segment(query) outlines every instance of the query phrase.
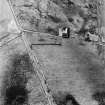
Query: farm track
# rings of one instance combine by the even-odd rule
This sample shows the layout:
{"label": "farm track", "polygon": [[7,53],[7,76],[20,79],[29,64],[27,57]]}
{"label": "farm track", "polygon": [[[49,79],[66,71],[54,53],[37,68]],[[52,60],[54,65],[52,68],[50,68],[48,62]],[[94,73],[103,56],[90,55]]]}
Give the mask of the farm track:
{"label": "farm track", "polygon": [[48,100],[48,104],[51,105],[55,105],[55,104],[51,95],[48,91],[49,90],[47,85],[45,75],[43,74],[43,70],[39,70],[37,66],[41,63],[39,62],[37,56],[36,56],[34,51],[34,54],[30,47],[30,45],[25,35],[25,32],[34,32],[29,30],[24,30],[23,27],[22,29],[20,24],[22,23],[19,23],[16,17],[15,12],[12,5],[11,0],[9,0],[7,1],[9,5],[11,10],[14,17],[14,19],[18,27],[18,28],[20,31],[21,32],[19,36],[15,36],[17,37],[11,39],[1,46],[1,47],[7,43],[11,41],[12,41],[18,37],[22,37],[21,38],[23,41],[27,50],[31,60],[32,60],[33,64],[33,66],[36,73],[37,71],[37,75],[40,81],[41,85],[41,87],[40,87],[42,91],[45,95],[45,96]]}

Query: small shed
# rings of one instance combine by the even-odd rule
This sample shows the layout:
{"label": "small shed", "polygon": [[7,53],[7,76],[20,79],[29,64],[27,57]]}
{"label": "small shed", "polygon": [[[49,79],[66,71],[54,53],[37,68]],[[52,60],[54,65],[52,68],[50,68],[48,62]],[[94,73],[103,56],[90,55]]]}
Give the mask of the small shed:
{"label": "small shed", "polygon": [[70,36],[70,28],[68,27],[61,27],[63,28],[59,28],[59,36],[65,38],[69,38]]}

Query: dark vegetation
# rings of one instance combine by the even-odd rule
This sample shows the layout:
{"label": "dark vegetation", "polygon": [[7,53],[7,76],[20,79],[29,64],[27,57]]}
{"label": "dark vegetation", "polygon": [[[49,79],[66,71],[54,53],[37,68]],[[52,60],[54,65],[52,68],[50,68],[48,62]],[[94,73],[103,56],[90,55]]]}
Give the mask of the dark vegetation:
{"label": "dark vegetation", "polygon": [[83,36],[85,36],[86,32],[88,32],[88,29],[82,29],[82,28],[76,33]]}
{"label": "dark vegetation", "polygon": [[18,105],[22,105],[28,98],[27,92],[28,94],[28,92],[26,88],[21,86],[13,86],[11,87],[6,90],[6,98],[7,96],[5,105],[13,105],[17,104]]}
{"label": "dark vegetation", "polygon": [[53,94],[53,96],[54,100],[57,105],[79,105],[79,104],[76,100],[74,96],[70,94],[65,92],[66,93],[60,92],[56,93],[58,94]]}
{"label": "dark vegetation", "polygon": [[49,15],[48,14],[48,18],[52,20],[53,22],[58,23],[63,21],[60,19],[60,18]]}
{"label": "dark vegetation", "polygon": [[27,7],[32,7],[34,5],[30,4],[25,4],[22,6]]}
{"label": "dark vegetation", "polygon": [[46,32],[56,35],[59,33],[54,29],[50,27],[49,26],[46,30]]}
{"label": "dark vegetation", "polygon": [[74,21],[73,18],[68,18],[69,22],[73,22]]}
{"label": "dark vegetation", "polygon": [[9,68],[7,69],[9,69],[8,72],[5,73],[5,75],[3,83],[2,95],[4,96],[4,105],[24,105],[22,104],[27,103],[28,99],[28,95],[29,91],[27,90],[26,85],[28,81],[31,77],[31,73],[33,72],[33,67],[32,65],[29,57],[28,54],[20,55],[18,55],[18,54],[14,56],[12,60],[11,58],[12,62]]}
{"label": "dark vegetation", "polygon": [[99,105],[105,105],[105,92],[103,91],[101,92],[97,92],[94,94],[93,95],[93,100],[94,98],[97,102],[98,100]]}
{"label": "dark vegetation", "polygon": [[76,5],[74,4],[75,3],[70,0],[52,0],[54,3],[59,4],[59,2],[63,2],[62,3],[67,5],[68,7]]}

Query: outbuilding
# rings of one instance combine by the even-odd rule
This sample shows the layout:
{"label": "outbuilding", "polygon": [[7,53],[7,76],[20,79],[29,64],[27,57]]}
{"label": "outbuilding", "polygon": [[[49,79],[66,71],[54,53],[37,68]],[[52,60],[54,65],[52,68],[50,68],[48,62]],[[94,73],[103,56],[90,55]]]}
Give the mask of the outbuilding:
{"label": "outbuilding", "polygon": [[61,27],[63,28],[59,28],[59,36],[63,38],[69,38],[70,36],[70,28],[66,27]]}

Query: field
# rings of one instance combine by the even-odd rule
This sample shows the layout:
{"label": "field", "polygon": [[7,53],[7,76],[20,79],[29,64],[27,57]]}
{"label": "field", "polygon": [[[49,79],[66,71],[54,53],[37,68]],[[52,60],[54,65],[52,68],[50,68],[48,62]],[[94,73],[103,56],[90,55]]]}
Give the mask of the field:
{"label": "field", "polygon": [[[0,105],[4,104],[5,105],[33,105],[49,105],[47,96],[46,91],[52,96],[54,102],[58,105],[98,105],[97,99],[94,98],[97,97],[100,99],[98,101],[105,98],[104,94],[105,90],[105,71],[104,66],[101,59],[97,54],[96,46],[93,46],[91,42],[89,43],[85,42],[81,44],[78,37],[74,38],[64,39],[60,40],[56,35],[49,33],[45,33],[45,26],[39,25],[39,31],[36,24],[30,24],[32,17],[39,15],[34,11],[36,4],[32,5],[33,0],[30,2],[27,0],[24,5],[24,2],[15,0],[11,0],[15,14],[22,30],[19,30],[16,25],[14,18],[8,4],[9,3],[5,0],[0,1],[0,6],[4,3],[6,7],[3,7],[2,17],[0,17]],[[51,31],[52,29],[56,34],[56,30],[54,30],[58,25],[51,21],[51,18],[54,22],[54,18],[50,16],[50,17],[48,24],[52,25]],[[32,56],[37,57],[37,62],[33,62]],[[38,69],[42,76],[41,80],[37,72]],[[56,18],[60,21],[58,17],[61,17],[62,12],[58,14],[60,15]],[[48,87],[44,89],[43,90],[43,85]],[[62,45],[59,45],[59,41],[61,41]],[[23,33],[26,38],[24,41]],[[26,40],[28,44],[28,47],[25,42]],[[97,95],[98,91],[101,95]],[[12,21],[14,24],[10,25]],[[20,31],[24,31],[21,34]],[[39,40],[41,38],[44,40]],[[63,19],[67,18],[62,17]],[[38,23],[34,21],[34,19],[33,22]],[[45,76],[43,79],[43,75]],[[55,6],[57,5],[52,4]],[[35,32],[40,31],[42,32]],[[1,14],[1,8],[0,11]]]}

